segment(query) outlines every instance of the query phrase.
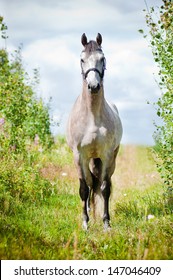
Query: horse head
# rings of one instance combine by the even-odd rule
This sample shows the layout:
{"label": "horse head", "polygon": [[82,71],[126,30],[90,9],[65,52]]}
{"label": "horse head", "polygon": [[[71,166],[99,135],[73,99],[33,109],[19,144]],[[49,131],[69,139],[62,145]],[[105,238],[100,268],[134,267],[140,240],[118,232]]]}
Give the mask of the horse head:
{"label": "horse head", "polygon": [[102,37],[100,33],[99,32],[96,38],[96,41],[92,40],[88,42],[86,35],[84,33],[81,38],[81,42],[84,47],[84,49],[81,54],[81,66],[83,78],[84,80],[87,84],[89,93],[94,94],[98,94],[103,82],[104,72],[106,68],[106,61],[103,53],[101,47],[102,41]]}

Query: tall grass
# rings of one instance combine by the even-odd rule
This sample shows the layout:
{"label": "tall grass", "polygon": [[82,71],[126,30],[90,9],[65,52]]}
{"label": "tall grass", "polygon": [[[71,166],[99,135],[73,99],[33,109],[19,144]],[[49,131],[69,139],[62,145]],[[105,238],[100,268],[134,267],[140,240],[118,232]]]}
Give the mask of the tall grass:
{"label": "tall grass", "polygon": [[20,208],[15,207],[15,211],[11,212],[7,209],[6,211],[1,211],[0,234],[0,253],[1,259],[173,259],[173,225],[172,206],[164,195],[164,191],[151,156],[151,150],[145,147],[129,146],[122,146],[120,152],[117,163],[117,168],[113,178],[113,185],[111,199],[111,221],[112,229],[108,232],[104,232],[101,219],[95,221],[91,214],[89,225],[89,231],[83,232],[81,225],[81,203],[78,192],[78,183],[76,171],[73,162],[72,155],[63,138],[57,140],[55,145],[51,151],[46,151],[38,152],[33,163],[35,167],[41,176],[43,182],[35,181],[28,182],[27,188],[37,193],[40,185],[46,180],[48,193],[45,193],[43,200],[40,195],[34,202],[27,198],[20,201]]}

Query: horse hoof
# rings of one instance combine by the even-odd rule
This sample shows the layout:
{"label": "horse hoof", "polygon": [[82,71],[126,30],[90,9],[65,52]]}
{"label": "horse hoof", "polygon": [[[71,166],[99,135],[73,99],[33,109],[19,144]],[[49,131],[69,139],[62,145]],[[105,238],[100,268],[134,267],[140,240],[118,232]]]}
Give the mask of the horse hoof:
{"label": "horse hoof", "polygon": [[111,227],[109,221],[105,221],[104,224],[104,231],[110,231],[111,229]]}
{"label": "horse hoof", "polygon": [[83,230],[87,231],[88,229],[88,225],[86,221],[83,221],[83,222],[82,226]]}

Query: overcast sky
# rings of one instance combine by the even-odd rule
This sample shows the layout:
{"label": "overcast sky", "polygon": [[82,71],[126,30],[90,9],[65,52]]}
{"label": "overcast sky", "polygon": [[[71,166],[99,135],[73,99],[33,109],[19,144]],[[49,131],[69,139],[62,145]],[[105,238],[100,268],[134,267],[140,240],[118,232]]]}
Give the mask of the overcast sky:
{"label": "overcast sky", "polygon": [[[157,100],[160,95],[160,91],[155,81],[153,73],[157,73],[158,69],[154,62],[149,46],[149,42],[140,35],[138,30],[143,29],[147,31],[143,9],[146,8],[144,0],[33,0],[1,0],[0,5],[0,13],[4,18],[9,30],[8,31],[7,49],[11,51],[17,48],[22,42],[23,48],[22,54],[25,68],[30,74],[34,68],[40,68],[40,85],[39,94],[47,102],[52,96],[51,109],[54,120],[61,122],[58,128],[53,128],[54,133],[60,133],[64,134],[68,115],[75,100],[81,92],[82,84],[82,80],[80,66],[80,54],[82,49],[81,40],[81,36],[84,31],[89,39],[94,39],[99,31],[102,35],[103,39],[102,48],[106,58],[107,64],[107,68],[104,79],[105,95],[107,100],[115,103],[119,110],[123,125],[124,133],[122,142],[132,144],[153,144],[153,140],[152,136],[154,131],[153,121],[156,120],[156,112],[152,105],[148,105],[147,101],[153,102]],[[148,6],[160,6],[162,0],[147,0]],[[5,42],[1,41],[1,48]]]}

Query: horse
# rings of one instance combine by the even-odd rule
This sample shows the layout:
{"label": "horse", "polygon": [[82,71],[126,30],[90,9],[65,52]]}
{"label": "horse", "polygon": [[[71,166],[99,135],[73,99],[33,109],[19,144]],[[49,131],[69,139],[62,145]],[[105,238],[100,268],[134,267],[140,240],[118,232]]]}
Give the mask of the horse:
{"label": "horse", "polygon": [[89,42],[84,32],[81,38],[81,42],[84,48],[81,54],[80,60],[83,80],[82,92],[78,97],[73,107],[68,119],[66,136],[67,142],[73,153],[79,179],[79,193],[82,201],[83,227],[86,231],[88,227],[91,194],[95,195],[99,193],[103,201],[103,217],[102,217],[105,231],[111,227],[110,223],[109,204],[109,200],[111,192],[111,177],[115,171],[116,160],[119,149],[122,136],[122,125],[116,105],[107,102],[104,96],[104,91],[103,80],[106,67],[106,60],[101,46],[102,42],[102,35],[98,33],[95,41],[91,39]]}

